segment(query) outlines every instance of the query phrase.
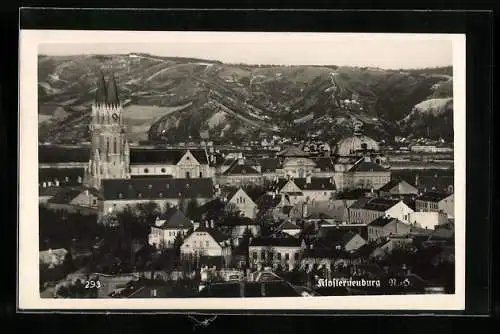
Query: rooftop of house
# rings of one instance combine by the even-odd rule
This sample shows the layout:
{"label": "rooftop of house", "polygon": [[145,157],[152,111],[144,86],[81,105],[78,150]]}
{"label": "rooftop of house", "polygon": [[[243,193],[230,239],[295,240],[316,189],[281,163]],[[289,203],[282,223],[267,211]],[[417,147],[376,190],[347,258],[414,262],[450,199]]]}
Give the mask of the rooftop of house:
{"label": "rooftop of house", "polygon": [[90,149],[83,147],[68,147],[53,145],[38,145],[38,158],[39,164],[52,163],[63,163],[88,162],[90,159]]}
{"label": "rooftop of house", "polygon": [[318,233],[318,246],[323,246],[326,248],[336,245],[341,244],[339,245],[344,246],[358,234],[354,231],[337,228],[330,228],[324,229]]}
{"label": "rooftop of house", "polygon": [[363,209],[375,211],[383,212],[391,208],[401,201],[400,200],[381,198],[373,198],[365,197],[360,199],[354,203],[349,207],[352,209]]}
{"label": "rooftop of house", "polygon": [[189,229],[193,227],[193,225],[190,220],[186,217],[182,211],[177,208],[170,208],[156,218],[158,222],[162,222],[160,225],[156,224],[156,227],[167,229]]}
{"label": "rooftop of house", "polygon": [[228,168],[225,172],[224,170],[223,175],[244,175],[251,174],[249,175],[256,174],[260,174],[255,168],[249,165],[243,164],[235,164]]}
{"label": "rooftop of house", "polygon": [[427,192],[419,196],[418,196],[416,200],[424,201],[429,202],[438,202],[450,196],[452,194],[442,192],[438,192],[430,191],[432,192]]}
{"label": "rooftop of house", "polygon": [[280,161],[276,158],[261,158],[256,160],[261,167],[261,173],[271,172],[275,172],[277,170],[276,169],[280,168]]}
{"label": "rooftop of house", "polygon": [[[187,153],[188,149],[164,149],[130,148],[130,165],[139,164],[153,164],[176,165],[186,153]],[[209,164],[208,157],[206,150],[202,149],[189,149],[189,151],[197,161],[201,164]]]}
{"label": "rooftop of house", "polygon": [[363,159],[361,159],[353,165],[349,170],[349,172],[386,172],[390,171],[388,169],[384,168],[377,164],[371,161],[367,161]]}
{"label": "rooftop of house", "polygon": [[220,243],[229,239],[229,236],[227,236],[221,232],[221,231],[216,228],[209,227],[203,224],[199,224],[201,225],[193,231],[191,232],[193,233],[200,232],[204,232],[210,235],[213,239],[219,243]]}
{"label": "rooftop of house", "polygon": [[102,187],[104,196],[104,200],[126,200],[139,199],[184,198],[212,198],[214,194],[213,182],[211,178],[175,179],[171,178],[155,179],[153,183],[151,179],[133,178],[135,179],[106,179],[102,181]]}
{"label": "rooftop of house", "polygon": [[274,236],[252,238],[252,239],[249,245],[251,247],[301,247],[301,240],[297,238],[287,235],[285,236],[281,235],[278,237]]}
{"label": "rooftop of house", "polygon": [[368,226],[383,227],[390,223],[395,222],[400,222],[397,218],[387,217],[382,216],[377,218],[368,224],[370,225]]}
{"label": "rooftop of house", "polygon": [[397,178],[391,180],[379,189],[379,191],[386,192],[394,192],[394,191],[398,194],[404,195],[405,194],[416,194],[418,193],[418,189],[404,180]]}
{"label": "rooftop of house", "polygon": [[243,226],[258,225],[258,222],[255,221],[247,217],[237,216],[229,216],[224,218],[217,223],[217,225],[222,226]]}
{"label": "rooftop of house", "polygon": [[322,171],[333,171],[335,168],[333,159],[330,157],[313,157],[315,158],[311,158],[315,163],[317,168],[318,168]]}
{"label": "rooftop of house", "polygon": [[256,203],[259,208],[264,210],[267,209],[275,208],[281,201],[282,200],[281,195],[277,194],[264,194],[256,200]]}
{"label": "rooftop of house", "polygon": [[333,178],[313,177],[308,178],[294,178],[293,181],[302,191],[308,190],[336,190],[335,181],[334,183]]}
{"label": "rooftop of house", "polygon": [[71,201],[82,193],[88,191],[90,195],[100,198],[100,195],[98,191],[92,188],[80,187],[63,188],[65,187],[59,189],[59,191],[52,197],[48,201],[49,203],[58,204],[69,204]]}
{"label": "rooftop of house", "polygon": [[293,223],[289,221],[285,221],[285,222],[281,224],[278,228],[278,230],[282,230],[280,231],[287,230],[294,230],[299,229],[300,231],[300,227]]}

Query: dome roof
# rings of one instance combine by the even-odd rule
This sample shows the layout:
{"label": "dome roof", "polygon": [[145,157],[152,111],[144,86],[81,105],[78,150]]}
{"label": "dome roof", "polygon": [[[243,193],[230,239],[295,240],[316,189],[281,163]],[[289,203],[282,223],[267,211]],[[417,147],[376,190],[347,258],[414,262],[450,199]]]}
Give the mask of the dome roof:
{"label": "dome roof", "polygon": [[347,156],[356,154],[356,152],[365,151],[379,151],[380,149],[378,143],[373,139],[369,137],[362,135],[356,135],[354,136],[348,137],[340,140],[337,144],[335,150],[335,154],[342,156]]}
{"label": "dome roof", "polygon": [[379,151],[380,148],[377,142],[373,139],[362,134],[362,122],[354,122],[354,135],[352,136],[341,139],[336,145],[334,153],[340,156],[345,156],[354,155],[357,153],[365,151]]}

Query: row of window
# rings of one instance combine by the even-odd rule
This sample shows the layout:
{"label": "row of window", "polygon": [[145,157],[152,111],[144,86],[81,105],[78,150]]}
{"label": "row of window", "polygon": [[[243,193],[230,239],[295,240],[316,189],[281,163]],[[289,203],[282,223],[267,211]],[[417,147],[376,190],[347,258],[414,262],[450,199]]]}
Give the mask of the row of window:
{"label": "row of window", "polygon": [[[282,253],[278,252],[274,253],[270,252],[269,253],[264,250],[260,252],[260,259],[265,261],[266,257],[266,253],[272,260],[273,258],[279,261],[282,260]],[[253,252],[251,257],[255,260],[258,260],[259,256],[258,257],[258,252]],[[290,257],[290,253],[283,253],[285,254],[284,259],[289,261]],[[294,260],[297,261],[299,260],[299,253],[294,253]]]}

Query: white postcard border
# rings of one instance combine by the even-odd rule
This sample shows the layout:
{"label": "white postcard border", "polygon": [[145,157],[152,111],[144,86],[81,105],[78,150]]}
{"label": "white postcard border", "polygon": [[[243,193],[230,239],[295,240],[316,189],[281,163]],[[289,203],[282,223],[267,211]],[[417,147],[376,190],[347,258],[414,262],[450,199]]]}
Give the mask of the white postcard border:
{"label": "white postcard border", "polygon": [[[357,34],[307,33],[169,32],[29,30],[20,30],[20,58],[19,63],[20,77],[19,90],[19,170],[18,257],[18,306],[20,310],[128,310],[132,309],[157,310],[254,310],[265,309],[274,310],[421,310],[463,310],[465,306],[465,229],[466,139],[465,91],[465,35],[457,34]],[[218,39],[240,41],[244,37],[248,40],[259,40],[266,38],[297,43],[302,39],[337,40],[357,38],[362,39],[440,39],[453,42],[453,71],[455,179],[455,232],[456,290],[454,295],[399,295],[365,296],[298,297],[276,298],[204,298],[138,299],[42,299],[39,292],[38,213],[38,132],[37,91],[37,66],[38,44],[45,43],[114,43],[121,41],[142,43],[145,39],[160,43],[190,39],[206,42],[211,39]]]}

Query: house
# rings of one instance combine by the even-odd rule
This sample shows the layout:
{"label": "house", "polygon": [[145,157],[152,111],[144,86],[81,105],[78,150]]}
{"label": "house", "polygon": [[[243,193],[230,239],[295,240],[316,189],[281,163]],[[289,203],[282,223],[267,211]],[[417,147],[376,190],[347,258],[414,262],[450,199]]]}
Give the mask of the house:
{"label": "house", "polygon": [[243,186],[251,184],[261,184],[265,181],[257,167],[255,164],[250,165],[246,163],[246,159],[240,157],[237,161],[230,166],[221,174],[217,178],[220,184],[235,186]]}
{"label": "house", "polygon": [[48,208],[56,210],[61,209],[70,212],[76,212],[78,211],[87,214],[97,214],[101,197],[98,191],[94,189],[80,186],[80,187],[59,188],[59,190],[50,198],[46,202]]}
{"label": "house", "polygon": [[287,221],[283,223],[276,229],[279,231],[287,234],[293,237],[297,237],[300,233],[301,232],[301,228],[298,226],[294,224],[289,221]]}
{"label": "house", "polygon": [[155,225],[151,227],[151,231],[148,237],[148,243],[153,246],[159,249],[172,248],[174,247],[176,237],[179,235],[183,239],[193,227],[193,223],[183,214],[183,212],[176,208],[170,208],[165,212],[158,216],[155,222]]}
{"label": "house", "polygon": [[318,246],[323,246],[323,248],[329,248],[333,250],[339,251],[352,252],[358,249],[367,243],[365,239],[358,233],[351,231],[345,231],[341,229],[333,228],[329,228],[318,234]]}
{"label": "house", "polygon": [[305,247],[304,241],[286,234],[281,233],[274,236],[252,238],[249,245],[249,249],[250,265],[254,268],[262,268],[268,266],[279,267],[291,270],[299,264],[302,251]]}
{"label": "house", "polygon": [[410,224],[405,223],[396,218],[381,216],[369,223],[367,227],[368,237],[368,241],[372,241],[389,236],[405,236],[409,234],[411,229]]}
{"label": "house", "polygon": [[102,215],[122,210],[127,206],[132,206],[141,203],[146,203],[152,201],[156,203],[161,207],[165,207],[167,203],[173,206],[178,206],[183,200],[194,199],[201,205],[213,199],[214,195],[214,186],[211,178],[176,179],[174,178],[157,178],[153,180],[148,178],[134,178],[130,179],[106,179],[102,181],[102,188],[103,198],[100,210]]}
{"label": "house", "polygon": [[247,217],[226,217],[226,218],[218,222],[217,226],[221,228],[227,229],[232,239],[234,246],[239,246],[241,241],[245,234],[245,231],[248,229],[252,236],[255,237],[260,234],[261,228],[259,224],[253,220]]}
{"label": "house", "polygon": [[449,218],[454,218],[454,193],[434,192],[426,192],[416,198],[415,202],[416,212],[443,212],[447,214]]}
{"label": "house", "polygon": [[210,162],[210,158],[205,149],[165,149],[133,148],[130,151],[130,178],[155,177],[190,178],[212,178],[215,173],[215,169]]}
{"label": "house", "polygon": [[410,223],[422,228],[429,229],[434,229],[436,226],[441,225],[448,223],[448,217],[446,213],[442,212],[421,212],[418,211],[410,213]]}
{"label": "house", "polygon": [[412,198],[417,196],[419,192],[417,188],[405,181],[397,178],[390,181],[381,187],[378,191],[380,197],[395,198],[403,199],[406,198]]}
{"label": "house", "polygon": [[308,177],[290,179],[286,181],[280,179],[277,185],[279,193],[285,195],[289,200],[292,205],[305,201],[307,202],[326,201],[332,198],[335,194],[336,188],[333,178],[323,178],[307,176]]}
{"label": "house", "polygon": [[240,187],[227,194],[227,199],[228,199],[227,203],[235,208],[243,217],[247,217],[251,219],[254,219],[257,213],[257,205],[252,199],[245,191],[243,188]]}
{"label": "house", "polygon": [[223,234],[215,228],[213,228],[207,224],[202,224],[191,232],[185,239],[181,247],[181,257],[185,259],[195,257],[222,257],[228,264],[231,254],[231,246],[230,237]]}
{"label": "house", "polygon": [[384,258],[387,255],[391,253],[398,248],[411,246],[413,242],[413,239],[404,237],[389,237],[384,241],[377,246],[370,255],[370,257],[380,259]]}
{"label": "house", "polygon": [[384,216],[396,218],[405,223],[410,223],[409,214],[414,211],[403,200],[378,198],[363,197],[352,204],[349,208],[349,223],[368,224],[379,217]]}

